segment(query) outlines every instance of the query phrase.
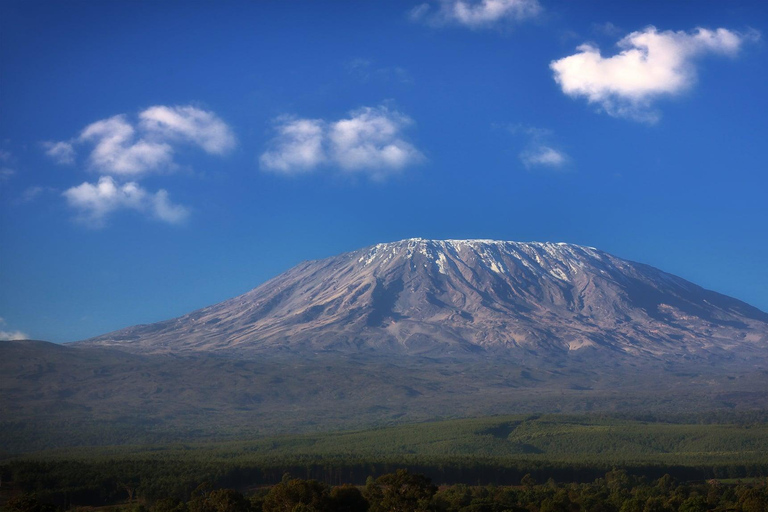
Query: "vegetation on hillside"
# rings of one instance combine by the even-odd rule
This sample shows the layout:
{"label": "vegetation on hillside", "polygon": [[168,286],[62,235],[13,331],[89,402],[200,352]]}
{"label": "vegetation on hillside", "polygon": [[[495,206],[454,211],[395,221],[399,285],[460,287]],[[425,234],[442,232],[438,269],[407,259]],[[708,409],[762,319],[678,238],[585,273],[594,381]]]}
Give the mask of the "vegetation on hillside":
{"label": "vegetation on hillside", "polygon": [[[651,482],[666,475],[680,482],[756,478],[759,483],[749,489],[764,489],[759,485],[768,475],[768,426],[760,413],[741,415],[739,424],[675,422],[601,416],[507,416],[435,422],[370,430],[273,437],[235,442],[60,449],[11,458],[0,463],[1,492],[24,501],[12,507],[54,505],[59,507],[115,505],[127,500],[158,512],[219,512],[230,510],[247,512],[255,509],[230,509],[223,505],[199,505],[202,494],[259,510],[256,495],[265,499],[271,485],[275,493],[289,490],[282,476],[287,472],[302,479],[295,492],[324,495],[313,510],[353,510],[348,508],[324,508],[335,499],[358,499],[346,485],[368,485],[365,498],[373,511],[386,496],[375,493],[370,481],[405,469],[425,475],[437,484],[454,486],[448,495],[441,491],[420,504],[432,510],[530,510],[609,510],[637,512],[656,510],[745,510],[749,508],[679,508],[694,493],[712,505],[726,499],[730,505],[738,504],[742,498],[732,493],[723,498],[726,487],[710,485],[706,489],[689,486],[675,494],[653,495]],[[608,486],[605,475],[617,468],[624,470],[622,502],[602,487]],[[564,485],[537,486],[535,492],[525,485],[551,479]],[[596,497],[615,508],[596,508],[589,504]],[[645,508],[650,498],[663,498],[664,506]],[[464,505],[445,505],[438,497],[447,496]],[[525,486],[502,492],[485,486]],[[545,500],[565,507],[544,509]],[[634,508],[624,508],[624,503],[636,498]],[[389,489],[386,478],[378,483]]]}
{"label": "vegetation on hillside", "polygon": [[[558,483],[551,479],[541,485],[529,474],[524,475],[516,486],[473,486],[462,484],[438,487],[427,477],[404,469],[375,478],[370,477],[362,487],[345,484],[332,487],[320,481],[291,478],[287,473],[277,485],[241,490],[230,488],[218,488],[205,481],[182,497],[170,495],[149,499],[136,494],[129,483],[123,484],[128,496],[127,501],[107,507],[110,512],[502,512],[707,512],[765,512],[768,508],[768,480],[747,483],[727,484],[714,480],[695,483],[679,483],[668,474],[654,480],[632,475],[623,470],[613,470],[589,483]],[[64,502],[30,493],[15,495],[3,505],[6,512],[50,512],[72,508],[78,502],[68,494]]]}

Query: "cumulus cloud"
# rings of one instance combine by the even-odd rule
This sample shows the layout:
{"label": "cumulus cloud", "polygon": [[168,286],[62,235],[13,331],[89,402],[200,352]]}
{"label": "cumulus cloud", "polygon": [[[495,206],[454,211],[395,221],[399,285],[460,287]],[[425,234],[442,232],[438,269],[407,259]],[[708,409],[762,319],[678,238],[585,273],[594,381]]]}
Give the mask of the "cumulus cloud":
{"label": "cumulus cloud", "polygon": [[138,175],[168,167],[173,162],[173,148],[166,142],[149,141],[143,138],[136,138],[136,130],[126,119],[122,114],[107,119],[95,122],[84,129],[79,138],[82,142],[92,142],[94,146],[89,158],[92,168],[103,174],[129,176]]}
{"label": "cumulus cloud", "polygon": [[462,25],[473,29],[477,29],[493,27],[505,22],[516,22],[535,17],[543,10],[537,0],[438,0],[438,6],[434,7],[429,3],[422,3],[410,11],[409,16],[413,21],[422,21],[434,26],[447,25]]}
{"label": "cumulus cloud", "polygon": [[260,160],[261,168],[285,174],[297,174],[312,171],[327,160],[325,146],[325,138],[326,122],[316,119],[299,119],[288,116],[281,116],[275,122],[277,134],[270,143],[270,149],[261,155]]}
{"label": "cumulus cloud", "polygon": [[631,33],[617,43],[621,51],[612,57],[604,57],[596,46],[589,44],[580,45],[576,54],[551,62],[550,67],[554,73],[554,77],[564,93],[573,97],[584,97],[591,103],[598,105],[609,115],[649,122],[657,121],[660,115],[652,107],[653,101],[660,97],[678,94],[690,88],[696,81],[695,59],[706,54],[715,54],[735,56],[744,42],[758,37],[756,33],[742,34],[722,28],[714,30],[698,28],[691,32],[677,31],[659,31],[651,25],[644,30]]}
{"label": "cumulus cloud", "polygon": [[[46,154],[59,164],[72,164],[77,162],[77,150],[83,147],[87,149],[87,168],[102,175],[97,183],[86,182],[62,192],[68,203],[76,212],[78,220],[91,227],[103,227],[110,215],[119,210],[132,210],[170,224],[179,224],[189,216],[189,208],[170,202],[167,191],[162,189],[153,193],[140,186],[137,181],[150,173],[171,171],[177,168],[176,154],[183,145],[198,147],[209,154],[222,155],[232,150],[238,142],[231,128],[214,113],[191,106],[159,106],[148,107],[136,116],[118,115],[97,121],[87,126],[72,140],[42,143]],[[26,191],[22,201],[31,201],[48,189],[41,187],[32,187]]]}
{"label": "cumulus cloud", "polygon": [[401,113],[381,107],[376,108],[364,107],[350,113],[350,117],[336,121],[330,125],[328,135],[330,143],[330,156],[343,169],[349,171],[369,171],[398,170],[423,158],[422,154],[413,146],[400,137],[401,131],[412,123],[411,119]]}
{"label": "cumulus cloud", "polygon": [[209,154],[222,155],[232,150],[238,144],[230,127],[214,113],[191,106],[154,106],[138,113],[138,122],[134,122],[125,115],[118,115],[97,121],[89,125],[73,140],[44,142],[43,146],[47,155],[60,164],[73,164],[76,160],[76,146],[92,146],[88,158],[89,167],[100,174],[133,178],[153,172],[173,170],[176,166],[174,158],[179,145],[188,144],[199,147]]}
{"label": "cumulus cloud", "polygon": [[76,152],[71,142],[63,141],[56,142],[52,141],[42,142],[46,154],[57,163],[61,165],[71,165],[75,163]]}
{"label": "cumulus cloud", "polygon": [[95,184],[86,182],[64,191],[63,195],[71,207],[78,211],[78,219],[86,225],[93,228],[100,228],[104,226],[109,216],[118,210],[131,210],[146,214],[160,221],[172,224],[182,223],[189,216],[189,210],[185,207],[170,202],[167,191],[162,189],[153,194],[147,191],[135,182],[119,183],[109,176],[104,176]]}
{"label": "cumulus cloud", "polygon": [[300,119],[284,116],[276,120],[277,135],[270,143],[270,148],[260,156],[260,164],[263,169],[284,174],[295,174],[313,171],[324,165],[334,166],[348,173],[364,173],[375,179],[381,179],[392,173],[424,160],[423,154],[403,138],[402,131],[413,122],[410,118],[399,112],[381,106],[377,107],[365,107],[352,111],[346,118],[333,121],[317,119]]}
{"label": "cumulus cloud", "polygon": [[236,139],[230,127],[213,113],[190,106],[178,106],[174,107],[162,106],[154,106],[140,113],[141,125],[145,131],[164,140],[185,140],[195,143],[210,154],[225,154],[236,146]]}

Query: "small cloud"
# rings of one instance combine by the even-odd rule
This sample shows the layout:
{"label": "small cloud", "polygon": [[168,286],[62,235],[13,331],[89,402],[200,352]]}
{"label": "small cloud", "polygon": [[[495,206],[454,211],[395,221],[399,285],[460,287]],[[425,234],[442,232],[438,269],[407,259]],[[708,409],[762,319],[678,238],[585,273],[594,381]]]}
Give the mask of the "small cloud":
{"label": "small cloud", "polygon": [[270,143],[271,149],[261,155],[260,162],[262,168],[282,174],[298,174],[313,171],[320,165],[326,162],[325,138],[326,124],[323,120],[315,119],[299,119],[289,116],[281,116],[275,120],[275,127],[277,134]]}
{"label": "small cloud", "polygon": [[567,163],[567,156],[561,151],[545,145],[536,145],[521,152],[520,157],[525,166],[529,168],[536,166],[543,166],[553,168],[557,168],[561,167]]}
{"label": "small cloud", "polygon": [[23,340],[30,339],[28,335],[21,331],[18,330],[14,331],[0,331],[0,341],[10,341]]}
{"label": "small cloud", "polygon": [[189,106],[155,106],[138,113],[139,123],[134,123],[125,115],[118,115],[97,121],[87,126],[74,141],[51,141],[42,143],[47,155],[59,163],[72,164],[76,158],[75,145],[93,144],[88,159],[90,169],[104,175],[136,177],[153,172],[172,170],[178,166],[173,161],[178,144],[191,144],[199,147],[210,154],[221,155],[233,149],[237,142],[231,128],[214,113]]}
{"label": "small cloud", "polygon": [[424,161],[423,154],[403,138],[402,133],[405,128],[412,124],[412,120],[403,114],[383,106],[375,107],[364,107],[351,112],[347,118],[334,121],[327,121],[320,119],[301,119],[284,116],[276,120],[277,134],[270,143],[270,148],[260,156],[261,167],[266,170],[283,174],[297,174],[313,171],[323,165],[335,166],[348,173],[364,173],[375,179],[381,179],[408,166]]}
{"label": "small cloud", "polygon": [[76,152],[72,144],[72,143],[64,141],[54,142],[52,141],[42,142],[46,154],[58,164],[63,165],[71,165],[75,163]]}
{"label": "small cloud", "polygon": [[90,155],[90,164],[93,169],[103,174],[129,176],[138,175],[168,167],[173,163],[173,149],[168,143],[148,140],[136,137],[136,130],[126,119],[125,115],[118,115],[110,118],[95,122],[84,129],[79,138],[80,142],[92,142],[95,146]]}
{"label": "small cloud", "polygon": [[189,216],[189,211],[186,207],[174,204],[170,202],[167,191],[162,189],[153,194],[140,187],[136,182],[118,183],[108,175],[100,178],[97,184],[85,183],[62,192],[70,206],[78,211],[78,220],[89,227],[97,229],[104,226],[109,216],[117,211],[126,209],[139,212],[166,223],[175,224],[183,222]]}
{"label": "small cloud", "polygon": [[[11,331],[0,330],[0,341],[7,341],[22,340],[29,339],[29,336],[25,333],[19,330]],[[4,326],[8,323],[0,316],[0,326]]]}
{"label": "small cloud", "polygon": [[710,53],[735,56],[744,42],[760,38],[757,32],[743,34],[722,28],[711,30],[699,28],[690,33],[682,31],[670,31],[658,32],[655,27],[651,26],[642,31],[633,32],[619,41],[620,54],[604,58],[597,47],[591,44],[583,44],[577,48],[579,53],[551,62],[550,67],[554,73],[554,78],[565,94],[574,97],[585,97],[589,103],[594,103],[611,116],[622,117],[652,123],[658,120],[660,115],[653,107],[653,101],[662,96],[672,96],[688,89],[696,82],[695,58]]}
{"label": "small cloud", "polygon": [[[412,9],[409,13],[409,18],[413,21],[423,22],[433,26],[460,25],[475,29],[489,28],[498,26],[503,23],[518,22],[533,18],[539,15],[542,9],[537,0],[438,0],[437,2],[423,3]],[[433,7],[435,3],[439,4]]]}
{"label": "small cloud", "polygon": [[178,140],[193,142],[210,154],[224,154],[232,150],[236,144],[236,138],[228,125],[212,112],[206,111],[190,106],[178,106],[174,107],[162,106],[155,106],[140,112],[141,126],[145,131],[160,139],[169,141]]}
{"label": "small cloud", "polygon": [[364,107],[349,113],[350,117],[332,123],[329,128],[330,154],[333,160],[343,169],[349,171],[372,171],[376,174],[390,170],[398,170],[422,160],[423,156],[414,146],[402,139],[400,135],[403,129],[413,123],[410,118],[396,111],[392,111],[384,107]]}
{"label": "small cloud", "polygon": [[[71,164],[77,161],[76,149],[80,146],[91,147],[87,159],[87,167],[103,176],[95,183],[86,182],[62,192],[70,207],[77,211],[77,220],[88,226],[95,228],[103,227],[110,216],[119,210],[132,210],[168,224],[179,224],[189,216],[189,208],[171,202],[167,190],[162,190],[152,193],[140,186],[136,180],[153,172],[172,171],[178,167],[175,161],[177,151],[183,144],[195,146],[210,154],[221,155],[231,151],[238,143],[231,128],[214,113],[191,106],[160,106],[151,107],[138,113],[138,120],[119,115],[97,121],[85,127],[76,138],[66,141],[43,142],[43,146],[47,155],[59,163]],[[51,189],[43,187],[30,187],[18,202],[29,202]]]}
{"label": "small cloud", "polygon": [[13,156],[11,152],[6,150],[0,149],[0,162],[10,162],[13,160]]}
{"label": "small cloud", "polygon": [[563,168],[570,162],[570,158],[565,152],[557,148],[550,141],[554,136],[553,130],[518,124],[506,126],[506,128],[511,134],[528,138],[526,146],[519,154],[520,159],[526,168],[530,169],[534,167]]}
{"label": "small cloud", "polygon": [[431,13],[432,7],[429,3],[423,3],[414,7],[408,12],[408,16],[410,20],[416,22],[425,21],[430,13]]}

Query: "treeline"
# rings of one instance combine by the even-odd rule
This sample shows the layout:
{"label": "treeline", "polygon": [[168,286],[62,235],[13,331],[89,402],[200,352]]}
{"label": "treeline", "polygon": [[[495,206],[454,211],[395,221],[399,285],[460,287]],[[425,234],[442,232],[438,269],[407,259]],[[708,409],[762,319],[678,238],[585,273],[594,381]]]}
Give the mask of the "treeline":
{"label": "treeline", "polygon": [[[733,484],[713,480],[697,483],[679,483],[668,473],[655,480],[629,474],[626,470],[613,470],[589,483],[557,483],[552,479],[540,484],[531,474],[524,474],[515,486],[473,486],[462,484],[438,487],[426,476],[402,469],[376,478],[369,477],[363,487],[346,484],[334,486],[316,480],[292,478],[285,473],[278,484],[266,487],[252,487],[242,490],[218,487],[206,482],[197,486],[184,497],[166,496],[149,499],[140,495],[130,482],[122,483],[126,496],[125,503],[108,507],[108,512],[506,512],[764,512],[768,509],[768,480]],[[17,494],[3,505],[6,512],[52,512],[72,508],[75,504],[58,504],[31,493]]]}
{"label": "treeline", "polygon": [[[519,484],[526,474],[538,482],[549,481],[581,483],[592,482],[611,470],[611,466],[543,461],[504,461],[476,458],[432,459],[421,457],[402,457],[370,462],[350,460],[274,460],[257,465],[243,465],[236,459],[230,463],[214,460],[185,461],[162,459],[111,459],[106,457],[96,460],[21,460],[11,461],[0,467],[0,475],[5,490],[10,486],[20,493],[36,495],[42,501],[63,508],[74,506],[101,506],[116,503],[126,499],[140,499],[150,503],[163,499],[187,500],[193,490],[202,482],[209,482],[216,487],[242,490],[279,484],[285,472],[305,480],[321,482],[325,485],[364,485],[369,477],[379,477],[406,468],[443,484],[486,485],[506,486]],[[667,474],[676,480],[686,482],[713,479],[764,478],[768,475],[768,463],[763,464],[716,466],[624,465],[623,469],[630,475],[650,481]]]}

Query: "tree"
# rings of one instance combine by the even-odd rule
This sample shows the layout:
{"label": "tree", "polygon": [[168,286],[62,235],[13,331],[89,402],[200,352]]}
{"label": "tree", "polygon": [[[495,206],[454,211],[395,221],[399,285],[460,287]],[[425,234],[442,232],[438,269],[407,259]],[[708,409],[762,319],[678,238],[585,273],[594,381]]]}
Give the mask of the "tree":
{"label": "tree", "polygon": [[530,473],[526,473],[521,479],[521,485],[525,487],[527,491],[532,489],[536,483],[535,479],[532,477]]}
{"label": "tree", "polygon": [[336,512],[367,512],[369,508],[369,504],[361,492],[357,487],[350,485],[343,485],[332,489],[330,493],[330,498],[332,509]]}
{"label": "tree", "polygon": [[187,512],[187,508],[185,503],[176,498],[163,498],[157,501],[152,507],[152,512]]}
{"label": "tree", "polygon": [[210,506],[214,512],[249,512],[250,504],[241,493],[232,489],[220,489],[210,492],[208,500]]}
{"label": "tree", "polygon": [[384,475],[366,485],[365,496],[370,504],[370,512],[411,512],[427,510],[431,499],[437,491],[437,487],[432,484],[430,479],[423,475],[410,473],[404,469],[400,469],[396,473]]}
{"label": "tree", "polygon": [[303,480],[297,479],[289,480],[285,477],[282,482],[274,486],[264,498],[263,507],[263,512],[291,512],[295,511],[310,512],[330,512],[330,499],[328,486],[315,480]]}
{"label": "tree", "polygon": [[762,491],[759,489],[753,488],[745,491],[740,497],[739,502],[741,509],[745,512],[763,512],[768,510],[768,493],[764,487]]}

